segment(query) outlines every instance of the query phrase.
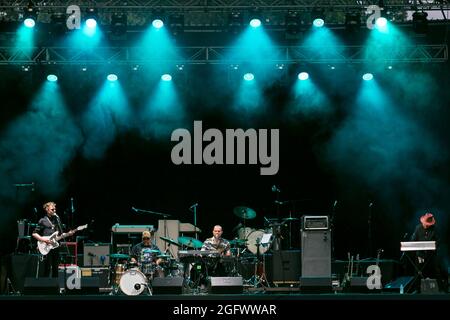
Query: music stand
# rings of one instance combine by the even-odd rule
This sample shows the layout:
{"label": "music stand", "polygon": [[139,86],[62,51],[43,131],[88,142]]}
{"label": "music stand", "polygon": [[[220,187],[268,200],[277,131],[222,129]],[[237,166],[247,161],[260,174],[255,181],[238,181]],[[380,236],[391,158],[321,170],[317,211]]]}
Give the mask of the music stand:
{"label": "music stand", "polygon": [[417,251],[436,251],[436,241],[412,241],[408,242],[400,242],[401,246],[400,250],[405,254],[407,258],[415,269],[416,273],[412,281],[414,285],[418,279],[423,279],[423,271],[428,264],[432,260],[429,258],[424,260],[424,264],[423,262],[420,267],[419,264],[421,263],[417,263],[407,254],[404,252]]}

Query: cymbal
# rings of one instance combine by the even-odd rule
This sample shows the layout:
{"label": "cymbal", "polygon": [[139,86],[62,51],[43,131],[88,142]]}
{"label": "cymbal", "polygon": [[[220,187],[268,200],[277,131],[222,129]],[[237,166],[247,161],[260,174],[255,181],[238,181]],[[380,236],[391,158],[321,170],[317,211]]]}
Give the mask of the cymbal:
{"label": "cymbal", "polygon": [[146,248],[142,249],[143,252],[155,254],[159,254],[162,253],[158,250]]}
{"label": "cymbal", "polygon": [[234,214],[239,217],[245,219],[252,219],[256,217],[256,212],[252,209],[247,207],[239,206],[240,207],[235,207],[233,210]]}
{"label": "cymbal", "polygon": [[235,240],[231,240],[229,241],[230,245],[246,245],[247,241],[243,239],[233,239]]}
{"label": "cymbal", "polygon": [[181,244],[180,244],[174,240],[170,238],[162,237],[159,238],[169,243],[170,244],[172,244],[176,246],[181,247]]}
{"label": "cymbal", "polygon": [[159,259],[160,258],[164,259],[169,258],[171,258],[171,256],[166,254],[161,254],[163,255],[158,255],[157,258]]}
{"label": "cymbal", "polygon": [[128,259],[129,257],[129,255],[125,254],[111,254],[109,255],[111,259]]}
{"label": "cymbal", "polygon": [[194,238],[188,237],[178,237],[178,242],[182,244],[183,245],[196,249],[201,248],[203,244],[202,242]]}
{"label": "cymbal", "polygon": [[293,217],[287,217],[289,218],[284,218],[283,221],[296,221],[300,219]]}

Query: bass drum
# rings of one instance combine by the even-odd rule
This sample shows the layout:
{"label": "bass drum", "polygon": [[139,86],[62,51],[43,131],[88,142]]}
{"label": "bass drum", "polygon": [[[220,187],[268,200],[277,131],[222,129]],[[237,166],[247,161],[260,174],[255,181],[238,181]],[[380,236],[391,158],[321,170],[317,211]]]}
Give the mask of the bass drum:
{"label": "bass drum", "polygon": [[[257,243],[258,245],[260,243],[263,236],[266,232],[263,230],[254,230],[254,231],[250,233],[247,239],[247,246],[248,250],[254,254],[257,254],[258,247]],[[259,245],[259,253],[262,254],[269,250],[270,245],[262,246],[264,245]]]}
{"label": "bass drum", "polygon": [[146,277],[142,272],[137,269],[130,269],[123,273],[120,279],[120,288],[122,292],[129,296],[135,296],[140,295],[144,291],[148,284],[148,281]]}
{"label": "bass drum", "polygon": [[246,240],[251,233],[252,231],[253,233],[254,229],[247,227],[242,227],[237,231],[238,239],[245,240]]}

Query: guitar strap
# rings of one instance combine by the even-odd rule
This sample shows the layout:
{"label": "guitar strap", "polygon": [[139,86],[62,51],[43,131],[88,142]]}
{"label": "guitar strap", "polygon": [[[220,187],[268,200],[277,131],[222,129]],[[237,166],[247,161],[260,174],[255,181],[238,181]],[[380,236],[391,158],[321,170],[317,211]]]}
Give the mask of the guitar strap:
{"label": "guitar strap", "polygon": [[50,224],[52,230],[54,231],[55,230],[55,226],[51,221],[47,215],[46,216],[46,217],[48,221]]}

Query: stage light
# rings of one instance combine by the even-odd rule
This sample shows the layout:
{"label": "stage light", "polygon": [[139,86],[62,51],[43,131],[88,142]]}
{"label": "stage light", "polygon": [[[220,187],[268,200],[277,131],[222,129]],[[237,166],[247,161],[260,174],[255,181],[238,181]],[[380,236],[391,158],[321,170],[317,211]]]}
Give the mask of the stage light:
{"label": "stage light", "polygon": [[161,80],[167,82],[171,81],[172,80],[172,76],[169,74],[164,74],[161,76]]}
{"label": "stage light", "polygon": [[114,13],[111,17],[111,30],[113,35],[116,36],[122,36],[126,34],[127,26],[127,15],[122,13]]}
{"label": "stage light", "polygon": [[229,31],[235,34],[239,32],[241,29],[243,25],[243,15],[239,12],[231,12],[228,17],[228,23]]}
{"label": "stage light", "polygon": [[372,73],[366,73],[362,76],[363,80],[368,81],[372,80],[374,77]]}
{"label": "stage light", "polygon": [[66,18],[65,14],[60,13],[56,13],[51,16],[51,26],[50,33],[57,35],[61,35],[64,34],[67,29],[66,22]]}
{"label": "stage light", "polygon": [[250,26],[254,28],[257,28],[261,26],[261,20],[257,18],[253,18],[250,22]]}
{"label": "stage light", "polygon": [[248,17],[249,25],[253,28],[257,28],[261,27],[262,23],[262,18],[261,13],[256,9],[252,9],[254,10],[251,10]]}
{"label": "stage light", "polygon": [[309,79],[309,74],[306,72],[302,72],[298,74],[298,79],[302,81]]}
{"label": "stage light", "polygon": [[352,13],[347,13],[345,17],[345,26],[348,32],[349,31],[354,31],[359,30],[359,29],[361,25],[361,18],[360,13],[356,12],[350,12]]}
{"label": "stage light", "polygon": [[255,78],[253,73],[246,73],[243,77],[244,80],[247,81],[253,81],[254,79]]}
{"label": "stage light", "polygon": [[428,14],[425,12],[420,12],[417,11],[412,14],[413,19],[413,29],[416,33],[421,34],[426,34],[428,30],[428,22],[427,18]]}
{"label": "stage light", "polygon": [[387,25],[387,19],[385,17],[381,17],[376,20],[376,26],[379,28],[385,28]]}
{"label": "stage light", "polygon": [[324,26],[325,18],[324,13],[322,9],[314,9],[311,13],[311,18],[313,22],[313,26],[317,28],[323,27]]}
{"label": "stage light", "polygon": [[114,82],[118,80],[118,76],[115,74],[110,74],[107,76],[107,80],[111,82]]}
{"label": "stage light", "polygon": [[31,1],[27,4],[29,5],[25,8],[24,9],[24,13],[23,18],[24,18],[23,22],[24,26],[28,28],[34,28],[37,20],[37,12],[32,1]]}
{"label": "stage light", "polygon": [[159,19],[154,19],[152,22],[152,26],[157,29],[159,29],[163,27],[164,25],[164,24],[163,20]]}
{"label": "stage light", "polygon": [[296,11],[288,11],[288,12],[285,17],[286,33],[293,35],[298,34],[301,30],[301,20],[298,12]]}
{"label": "stage light", "polygon": [[25,27],[29,28],[33,28],[35,25],[35,20],[32,18],[26,18],[24,21],[24,23]]}
{"label": "stage light", "polygon": [[94,8],[88,8],[86,14],[86,18],[85,23],[86,27],[92,30],[96,28],[97,27],[98,15],[97,10]]}
{"label": "stage light", "polygon": [[47,80],[51,82],[55,82],[59,79],[58,78],[57,76],[53,74],[49,74],[47,77]]}
{"label": "stage light", "polygon": [[169,16],[169,27],[173,35],[177,35],[183,33],[184,31],[184,20],[185,22],[184,15],[182,14],[173,14]]}

